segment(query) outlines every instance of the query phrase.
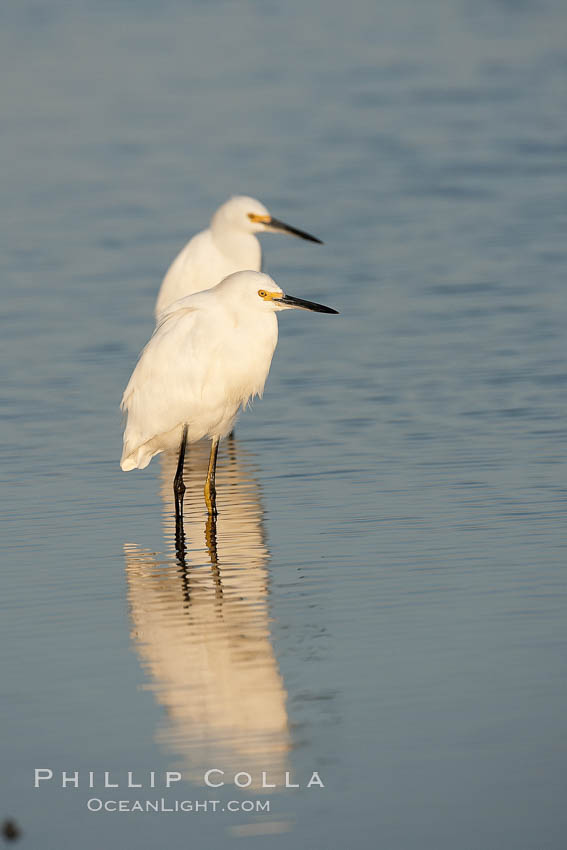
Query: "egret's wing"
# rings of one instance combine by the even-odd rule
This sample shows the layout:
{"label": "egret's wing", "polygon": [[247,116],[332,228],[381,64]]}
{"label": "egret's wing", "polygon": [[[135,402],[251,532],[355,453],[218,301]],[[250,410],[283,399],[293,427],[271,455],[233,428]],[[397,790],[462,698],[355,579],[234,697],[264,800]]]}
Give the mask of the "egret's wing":
{"label": "egret's wing", "polygon": [[210,230],[204,230],[193,237],[185,246],[174,260],[166,273],[157,298],[155,312],[158,319],[165,308],[173,302],[183,297],[209,288],[217,283],[233,269],[225,269],[226,262],[214,244]]}
{"label": "egret's wing", "polygon": [[197,309],[193,302],[186,303],[187,299],[185,298],[181,298],[169,304],[162,312],[158,314],[156,327],[153,334],[155,334],[159,328],[173,316],[185,314],[193,312]]}
{"label": "egret's wing", "polygon": [[165,434],[190,419],[192,410],[199,401],[205,388],[210,356],[214,356],[214,330],[208,311],[186,302],[193,301],[193,296],[175,303],[176,309],[168,309],[160,318],[160,323],[142,352],[124,393],[121,407],[128,414],[124,437],[124,456],[128,456],[141,446],[158,435]]}

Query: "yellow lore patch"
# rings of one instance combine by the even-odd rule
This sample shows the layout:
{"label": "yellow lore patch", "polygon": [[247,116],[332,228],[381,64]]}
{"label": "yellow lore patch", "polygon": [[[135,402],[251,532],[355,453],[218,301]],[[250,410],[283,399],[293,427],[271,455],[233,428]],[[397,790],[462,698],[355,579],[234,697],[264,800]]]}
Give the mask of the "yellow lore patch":
{"label": "yellow lore patch", "polygon": [[262,215],[251,213],[249,213],[248,216],[249,219],[254,222],[269,224],[271,221],[271,215]]}

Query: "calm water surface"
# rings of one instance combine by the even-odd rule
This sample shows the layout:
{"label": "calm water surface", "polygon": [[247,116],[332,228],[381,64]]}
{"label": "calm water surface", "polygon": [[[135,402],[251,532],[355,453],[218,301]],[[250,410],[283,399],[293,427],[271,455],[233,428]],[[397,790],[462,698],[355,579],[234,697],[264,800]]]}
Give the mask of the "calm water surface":
{"label": "calm water surface", "polygon": [[[3,122],[1,262],[4,381],[2,387],[3,579],[2,815],[17,819],[24,848],[168,848],[241,846],[405,850],[557,850],[564,847],[566,514],[566,444],[567,6],[552,0],[289,2],[21,2],[0,8]],[[188,453],[186,547],[175,549],[170,486],[172,458],[156,459],[144,473],[120,473],[120,397],[139,350],[151,332],[154,297],[165,268],[182,244],[232,191],[257,195],[278,216],[323,238],[325,247],[265,235],[265,266],[288,292],[335,306],[342,315],[283,314],[279,345],[264,399],[241,418],[234,442],[220,449],[217,527],[207,523],[201,496],[206,447]],[[87,799],[100,799],[269,801],[270,812],[89,813]],[[62,771],[96,772],[98,787],[60,790]],[[150,770],[161,778],[166,770],[182,772],[183,781],[170,790],[148,788]],[[207,789],[202,776],[208,767],[226,770],[227,786]],[[32,789],[35,767],[52,769],[57,780]],[[229,781],[236,771],[249,771],[253,784],[240,791]],[[104,770],[124,783],[118,791],[99,787]],[[124,788],[128,769],[147,784],[141,791]],[[278,788],[258,788],[263,769]],[[301,789],[281,789],[286,770]],[[304,786],[317,770],[326,788]]]}

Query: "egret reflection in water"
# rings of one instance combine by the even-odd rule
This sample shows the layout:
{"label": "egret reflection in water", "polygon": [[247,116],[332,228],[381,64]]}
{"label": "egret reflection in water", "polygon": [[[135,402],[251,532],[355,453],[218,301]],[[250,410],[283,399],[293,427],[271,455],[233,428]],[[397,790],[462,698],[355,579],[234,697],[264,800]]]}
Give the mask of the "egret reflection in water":
{"label": "egret reflection in water", "polygon": [[253,778],[253,788],[261,784],[261,772],[266,770],[278,785],[288,767],[290,741],[284,684],[276,662],[270,638],[268,559],[259,489],[249,461],[233,439],[226,446],[218,483],[224,509],[219,517],[204,519],[201,497],[203,470],[207,465],[208,445],[193,445],[184,465],[187,485],[184,540],[176,533],[175,512],[171,482],[177,461],[175,453],[163,454],[161,480],[166,546],[166,553],[149,552],[127,542],[124,547],[132,632],[132,638],[149,680],[148,687],[167,712],[156,737],[166,750],[181,757],[184,776],[198,782],[209,767],[219,767],[227,772],[247,771]]}

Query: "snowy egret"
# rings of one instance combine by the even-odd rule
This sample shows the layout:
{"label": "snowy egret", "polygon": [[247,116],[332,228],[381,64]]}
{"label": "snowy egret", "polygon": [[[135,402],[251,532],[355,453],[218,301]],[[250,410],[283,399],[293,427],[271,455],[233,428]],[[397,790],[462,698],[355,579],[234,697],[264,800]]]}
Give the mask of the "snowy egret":
{"label": "snowy egret", "polygon": [[127,416],[121,465],[124,471],[146,467],[155,454],[180,446],[174,486],[177,519],[181,520],[184,491],[183,468],[186,444],[207,436],[212,440],[205,489],[205,500],[209,514],[216,515],[215,473],[219,440],[230,432],[238,413],[254,396],[262,394],[278,338],[277,311],[293,308],[336,314],[336,310],[286,294],[268,275],[253,271],[242,271],[229,276],[212,288],[178,300],[163,312],[158,325],[140,357],[124,393],[121,407]]}
{"label": "snowy egret", "polygon": [[213,215],[209,227],[195,235],[185,246],[173,261],[164,278],[157,299],[155,309],[156,320],[167,306],[177,299],[212,287],[230,274],[242,270],[261,271],[261,245],[254,234],[266,231],[288,233],[306,240],[322,244],[320,240],[305,232],[292,227],[272,217],[266,207],[257,200],[244,196],[236,196],[224,203]]}

